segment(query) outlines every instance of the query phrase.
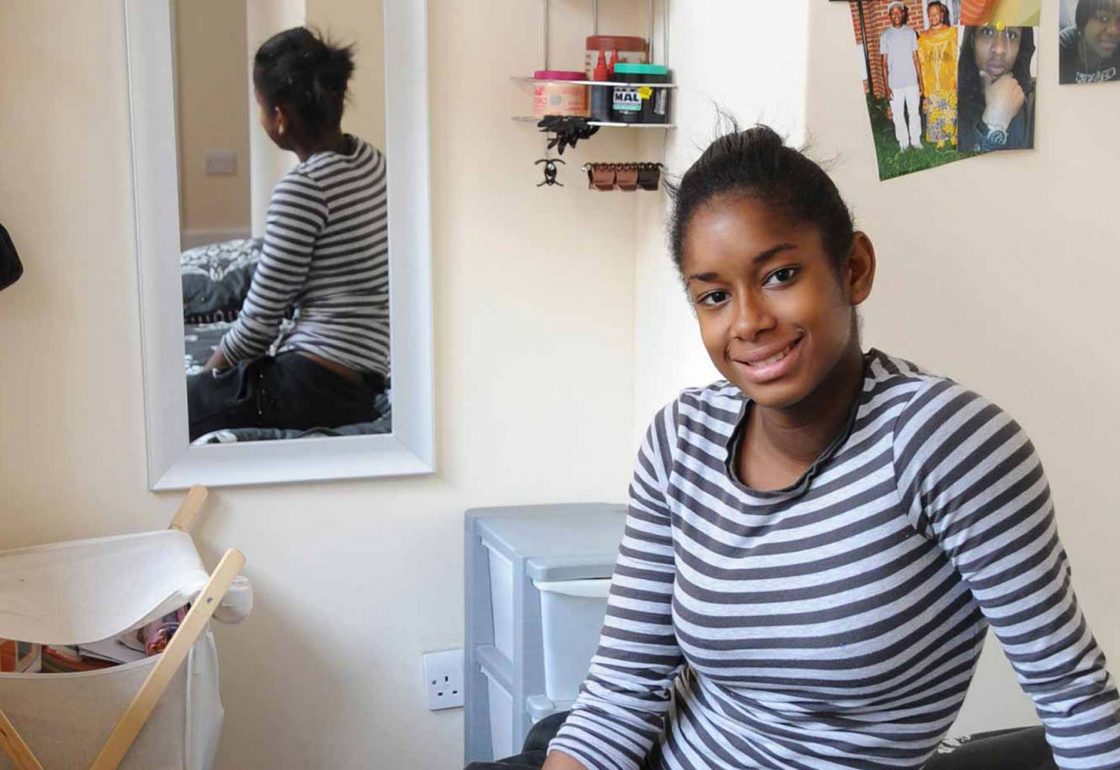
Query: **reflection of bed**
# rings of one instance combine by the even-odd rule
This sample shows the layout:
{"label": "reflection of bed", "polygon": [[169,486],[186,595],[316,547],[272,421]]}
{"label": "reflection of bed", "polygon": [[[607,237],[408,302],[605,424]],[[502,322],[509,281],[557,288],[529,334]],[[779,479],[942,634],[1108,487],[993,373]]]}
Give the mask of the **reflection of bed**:
{"label": "reflection of bed", "polygon": [[[213,244],[184,251],[181,255],[184,319],[185,369],[187,375],[199,373],[216,348],[223,335],[236,319],[259,258],[260,240],[240,239]],[[390,392],[375,397],[375,407],[379,416],[375,421],[337,427],[306,430],[264,428],[239,428],[214,431],[195,440],[195,444],[227,443],[294,438],[363,435],[391,432]]]}

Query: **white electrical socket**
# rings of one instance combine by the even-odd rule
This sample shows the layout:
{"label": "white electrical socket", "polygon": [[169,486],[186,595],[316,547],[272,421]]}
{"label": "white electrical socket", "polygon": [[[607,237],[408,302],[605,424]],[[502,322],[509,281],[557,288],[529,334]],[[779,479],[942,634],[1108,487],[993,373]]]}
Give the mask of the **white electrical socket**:
{"label": "white electrical socket", "polygon": [[423,665],[427,697],[429,710],[439,710],[464,706],[463,688],[464,682],[463,669],[464,661],[462,648],[442,651],[423,653]]}

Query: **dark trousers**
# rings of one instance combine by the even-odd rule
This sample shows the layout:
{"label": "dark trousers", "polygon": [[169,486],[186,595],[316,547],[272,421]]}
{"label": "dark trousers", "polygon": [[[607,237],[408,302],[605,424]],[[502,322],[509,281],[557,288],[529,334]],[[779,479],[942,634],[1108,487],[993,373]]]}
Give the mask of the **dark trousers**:
{"label": "dark trousers", "polygon": [[358,381],[352,381],[296,352],[286,352],[278,355],[241,362],[230,368],[206,372],[188,377],[187,387],[188,393],[189,431],[191,440],[215,430],[230,428],[275,428],[305,430],[318,427],[327,428],[375,420],[378,416],[374,406],[374,397],[385,390],[385,379],[379,375],[365,375]]}
{"label": "dark trousers", "polygon": [[[923,766],[923,770],[1058,770],[1041,726],[979,733],[962,740],[960,746],[953,746],[951,752],[936,754]],[[558,730],[567,716],[565,712],[549,716],[533,727],[526,739],[522,754],[495,762],[476,762],[468,764],[465,770],[540,770],[546,756],[548,743]]]}

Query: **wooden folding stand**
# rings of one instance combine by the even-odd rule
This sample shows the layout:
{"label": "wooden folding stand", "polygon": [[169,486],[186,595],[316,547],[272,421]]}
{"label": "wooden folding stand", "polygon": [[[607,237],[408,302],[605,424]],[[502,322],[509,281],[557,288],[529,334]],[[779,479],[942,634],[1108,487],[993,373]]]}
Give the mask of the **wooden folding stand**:
{"label": "wooden folding stand", "polygon": [[[245,564],[245,556],[237,549],[228,549],[220,561],[155,665],[110,734],[89,770],[115,770],[122,761],[181,665],[204,630],[228,589]],[[0,745],[16,770],[45,770],[4,713],[0,709]],[[204,486],[193,486],[174,516],[169,528],[189,533],[209,493]]]}

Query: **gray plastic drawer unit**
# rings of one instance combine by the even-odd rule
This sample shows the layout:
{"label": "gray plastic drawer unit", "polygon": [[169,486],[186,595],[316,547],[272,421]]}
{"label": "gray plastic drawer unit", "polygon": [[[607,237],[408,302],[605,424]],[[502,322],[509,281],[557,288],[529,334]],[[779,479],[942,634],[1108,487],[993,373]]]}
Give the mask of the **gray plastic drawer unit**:
{"label": "gray plastic drawer unit", "polygon": [[607,591],[625,521],[625,505],[593,503],[471,509],[466,514],[465,561],[466,576],[465,685],[465,761],[490,760],[517,753],[531,725],[548,714],[569,708],[596,648],[606,604]]}

